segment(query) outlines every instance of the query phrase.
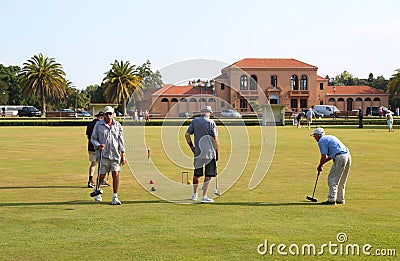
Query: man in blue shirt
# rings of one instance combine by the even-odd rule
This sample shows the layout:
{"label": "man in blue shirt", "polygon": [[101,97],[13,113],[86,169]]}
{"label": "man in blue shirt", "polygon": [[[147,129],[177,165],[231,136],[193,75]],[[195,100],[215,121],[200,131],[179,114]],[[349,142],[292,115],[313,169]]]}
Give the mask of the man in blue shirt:
{"label": "man in blue shirt", "polygon": [[328,192],[328,200],[321,203],[326,205],[345,204],[345,188],[346,182],[350,168],[351,164],[351,157],[350,153],[348,149],[337,137],[330,135],[325,135],[325,132],[323,128],[316,128],[312,134],[311,134],[318,143],[319,148],[321,153],[320,162],[317,168],[317,172],[322,172],[324,164],[329,161],[333,159],[333,163],[328,177],[329,194]]}
{"label": "man in blue shirt", "polygon": [[[203,203],[210,203],[214,201],[206,196],[210,185],[211,178],[217,176],[217,170],[216,161],[218,161],[219,153],[218,131],[215,122],[210,117],[212,111],[211,106],[203,106],[201,111],[202,115],[192,121],[185,135],[186,140],[190,148],[194,154],[194,166],[193,187],[194,193],[192,197],[194,201],[198,200],[198,186],[200,178],[203,174],[203,165],[204,167],[205,176],[203,190],[203,195],[201,201]],[[191,138],[192,133],[194,136],[194,146],[191,139]]]}

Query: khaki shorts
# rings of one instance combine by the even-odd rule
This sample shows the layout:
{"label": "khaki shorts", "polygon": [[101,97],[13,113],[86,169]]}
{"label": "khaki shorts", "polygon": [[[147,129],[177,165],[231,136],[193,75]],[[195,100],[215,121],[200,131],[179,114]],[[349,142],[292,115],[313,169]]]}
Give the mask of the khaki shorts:
{"label": "khaki shorts", "polygon": [[120,162],[116,160],[112,160],[107,158],[103,158],[101,163],[100,170],[99,169],[100,174],[105,174],[109,172],[120,172],[121,167],[119,163]]}
{"label": "khaki shorts", "polygon": [[91,161],[92,162],[97,160],[96,157],[96,152],[94,151],[89,151],[89,161]]}

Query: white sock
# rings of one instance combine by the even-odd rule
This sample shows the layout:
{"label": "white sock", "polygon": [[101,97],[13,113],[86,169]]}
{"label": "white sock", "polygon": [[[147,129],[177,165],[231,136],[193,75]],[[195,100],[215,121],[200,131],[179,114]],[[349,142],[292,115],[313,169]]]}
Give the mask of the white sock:
{"label": "white sock", "polygon": [[118,197],[117,193],[113,193],[113,198],[118,198]]}

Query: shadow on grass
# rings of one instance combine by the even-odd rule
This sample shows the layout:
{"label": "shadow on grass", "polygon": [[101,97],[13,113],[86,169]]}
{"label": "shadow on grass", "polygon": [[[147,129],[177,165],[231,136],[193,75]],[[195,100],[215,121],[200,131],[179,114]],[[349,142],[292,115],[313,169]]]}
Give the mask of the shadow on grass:
{"label": "shadow on grass", "polygon": [[[38,206],[51,206],[66,205],[70,206],[77,205],[110,205],[110,202],[97,203],[92,200],[75,200],[77,201],[53,202],[26,202],[0,203],[0,207],[15,207]],[[253,206],[262,207],[287,206],[296,206],[315,205],[319,205],[318,203],[306,202],[293,202],[279,203],[257,202],[216,202],[209,204],[202,204],[198,202],[199,205],[205,205],[228,206],[244,206],[255,207]],[[123,201],[123,205],[138,204],[175,204],[173,203],[162,200],[139,200],[137,201]]]}
{"label": "shadow on grass", "polygon": [[236,206],[252,206],[250,207],[256,206],[261,207],[285,206],[295,206],[314,205],[318,205],[318,202],[317,204],[315,203],[305,201],[303,202],[286,202],[282,203],[276,202],[272,203],[266,202],[215,202],[211,204],[216,205],[224,205],[231,206],[229,205]]}
{"label": "shadow on grass", "polygon": [[61,189],[70,188],[74,188],[72,189],[81,188],[85,188],[87,187],[75,186],[56,186],[52,185],[54,186],[18,186],[4,187],[0,187],[0,190],[5,189],[52,189],[63,188]]}
{"label": "shadow on grass", "polygon": [[[0,203],[0,207],[9,207],[30,206],[48,206],[67,205],[71,205],[69,206],[78,205],[112,205],[108,202],[98,203],[92,200],[76,200],[76,201],[54,202],[22,202],[4,203]],[[161,200],[149,200],[147,201],[123,201],[123,205],[130,204],[142,204],[161,203],[168,203],[168,202]]]}

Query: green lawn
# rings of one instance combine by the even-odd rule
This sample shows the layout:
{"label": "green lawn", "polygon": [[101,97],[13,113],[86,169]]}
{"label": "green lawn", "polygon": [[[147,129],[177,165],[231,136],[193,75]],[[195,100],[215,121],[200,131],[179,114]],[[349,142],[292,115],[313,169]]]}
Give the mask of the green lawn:
{"label": "green lawn", "polygon": [[[400,130],[390,133],[383,127],[360,129],[353,127],[327,127],[326,132],[337,136],[350,148],[353,160],[347,186],[347,205],[325,206],[305,201],[305,197],[312,194],[319,157],[318,146],[306,128],[299,129],[289,126],[276,128],[276,149],[273,161],[264,181],[254,191],[247,188],[258,157],[262,141],[258,127],[249,127],[238,131],[248,132],[250,144],[250,155],[242,175],[236,184],[211,204],[197,204],[183,205],[166,202],[145,191],[134,178],[128,166],[124,166],[121,176],[119,196],[123,206],[110,206],[111,188],[105,188],[104,203],[96,204],[89,196],[90,189],[84,188],[87,181],[88,160],[84,127],[0,127],[2,153],[0,157],[1,162],[2,184],[0,188],[0,260],[210,260],[301,259],[305,260],[366,259],[362,253],[358,256],[332,255],[326,248],[323,256],[280,256],[275,246],[272,257],[268,252],[264,257],[257,253],[257,247],[268,239],[268,244],[285,244],[287,253],[290,245],[314,244],[319,252],[322,244],[338,243],[336,236],[341,232],[346,233],[348,239],[344,244],[372,245],[371,254],[377,249],[400,249],[400,205],[399,201],[400,183]],[[168,177],[180,183],[181,168],[170,162],[163,151],[160,139],[161,127],[146,127],[146,141],[152,152],[152,162]],[[233,146],[226,128],[220,127],[221,151],[220,170],[230,164],[228,160]],[[325,200],[327,192],[326,176],[330,163],[321,175],[316,194],[320,201]],[[180,147],[187,156],[190,152],[184,142],[185,127],[178,132]],[[126,127],[127,136],[133,133],[140,127]],[[129,148],[127,155],[129,162],[133,164],[134,160],[130,151],[135,148]],[[383,257],[371,258],[381,261]]]}

